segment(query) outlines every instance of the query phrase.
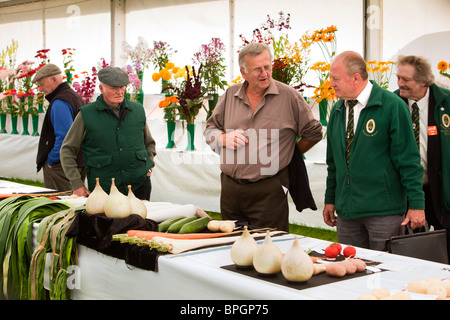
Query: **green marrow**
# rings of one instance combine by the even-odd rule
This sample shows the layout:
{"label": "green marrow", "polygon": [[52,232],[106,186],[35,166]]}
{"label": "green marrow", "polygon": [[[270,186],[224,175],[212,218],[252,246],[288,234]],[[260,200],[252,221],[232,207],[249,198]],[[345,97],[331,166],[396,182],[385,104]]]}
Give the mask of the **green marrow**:
{"label": "green marrow", "polygon": [[180,234],[195,233],[203,231],[206,227],[211,218],[207,217],[203,217],[198,219],[197,219],[188,223],[184,224],[179,231]]}
{"label": "green marrow", "polygon": [[169,218],[159,223],[158,227],[158,231],[161,232],[166,232],[171,224],[184,218],[187,218],[184,216],[177,216],[175,217]]}
{"label": "green marrow", "polygon": [[167,231],[169,233],[178,233],[184,224],[191,222],[198,219],[195,217],[186,217],[182,219],[178,221],[177,221],[170,225]]}

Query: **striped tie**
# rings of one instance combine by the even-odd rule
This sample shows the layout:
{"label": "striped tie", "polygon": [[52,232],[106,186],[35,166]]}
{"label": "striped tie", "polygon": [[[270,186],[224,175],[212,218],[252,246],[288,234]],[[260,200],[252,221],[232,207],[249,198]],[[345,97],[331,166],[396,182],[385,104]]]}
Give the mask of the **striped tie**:
{"label": "striped tie", "polygon": [[347,103],[349,109],[348,112],[348,119],[345,143],[346,141],[346,156],[347,168],[349,165],[349,161],[351,145],[354,137],[354,107],[357,103],[357,100],[348,100]]}
{"label": "striped tie", "polygon": [[419,108],[417,104],[417,103],[414,102],[412,105],[412,112],[411,117],[412,115],[412,121],[415,139],[416,139],[417,146],[420,148],[420,125]]}

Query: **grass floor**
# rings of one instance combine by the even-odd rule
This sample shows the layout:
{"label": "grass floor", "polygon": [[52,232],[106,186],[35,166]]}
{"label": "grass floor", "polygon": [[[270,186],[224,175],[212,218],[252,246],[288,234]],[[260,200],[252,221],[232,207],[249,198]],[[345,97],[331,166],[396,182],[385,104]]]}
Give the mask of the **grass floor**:
{"label": "grass floor", "polygon": [[[333,242],[337,242],[337,236],[335,231],[322,228],[317,228],[311,227],[295,224],[290,224],[289,233],[296,234],[305,236],[324,240]],[[23,184],[41,187],[44,187],[43,183],[36,181],[18,179],[2,178],[0,176],[0,179]],[[207,212],[213,219],[221,219],[220,213],[207,211]]]}

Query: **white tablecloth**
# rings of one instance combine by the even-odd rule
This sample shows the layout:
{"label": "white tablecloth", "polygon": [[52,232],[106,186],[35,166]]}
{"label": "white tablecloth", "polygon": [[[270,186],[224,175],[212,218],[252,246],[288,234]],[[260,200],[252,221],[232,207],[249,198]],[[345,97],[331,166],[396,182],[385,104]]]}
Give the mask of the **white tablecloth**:
{"label": "white tablecloth", "polygon": [[[386,288],[392,292],[405,289],[409,281],[427,279],[431,277],[442,279],[450,278],[450,266],[366,249],[357,248],[357,257],[382,262],[378,267],[389,270],[346,280],[337,281],[330,284],[300,290],[223,269],[221,266],[233,264],[230,257],[230,246],[218,247],[193,251],[178,255],[166,255],[158,257],[158,272],[148,271],[127,265],[123,260],[113,258],[83,246],[79,246],[78,278],[75,283],[80,286],[72,291],[72,299],[187,299],[191,300],[240,299],[270,300],[275,299],[328,299],[357,299],[361,294],[369,293],[378,288]],[[312,249],[317,250],[324,249],[330,242],[300,236],[299,243],[304,250]],[[285,253],[290,247],[294,239],[293,235],[273,237],[274,243]],[[430,296],[423,296],[424,300]]]}

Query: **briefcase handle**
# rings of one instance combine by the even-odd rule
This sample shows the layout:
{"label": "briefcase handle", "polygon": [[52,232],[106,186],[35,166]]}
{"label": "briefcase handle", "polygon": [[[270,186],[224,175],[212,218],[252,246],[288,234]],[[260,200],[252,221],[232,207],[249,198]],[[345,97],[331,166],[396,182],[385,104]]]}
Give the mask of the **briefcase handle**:
{"label": "briefcase handle", "polygon": [[[414,232],[411,226],[411,222],[408,222],[408,223],[403,230],[403,234],[413,234]],[[423,232],[429,232],[429,226],[427,222],[428,221],[425,221],[425,225],[422,227],[418,228],[420,231],[419,231],[416,233]],[[421,229],[424,228],[426,229],[423,231],[422,232]]]}

